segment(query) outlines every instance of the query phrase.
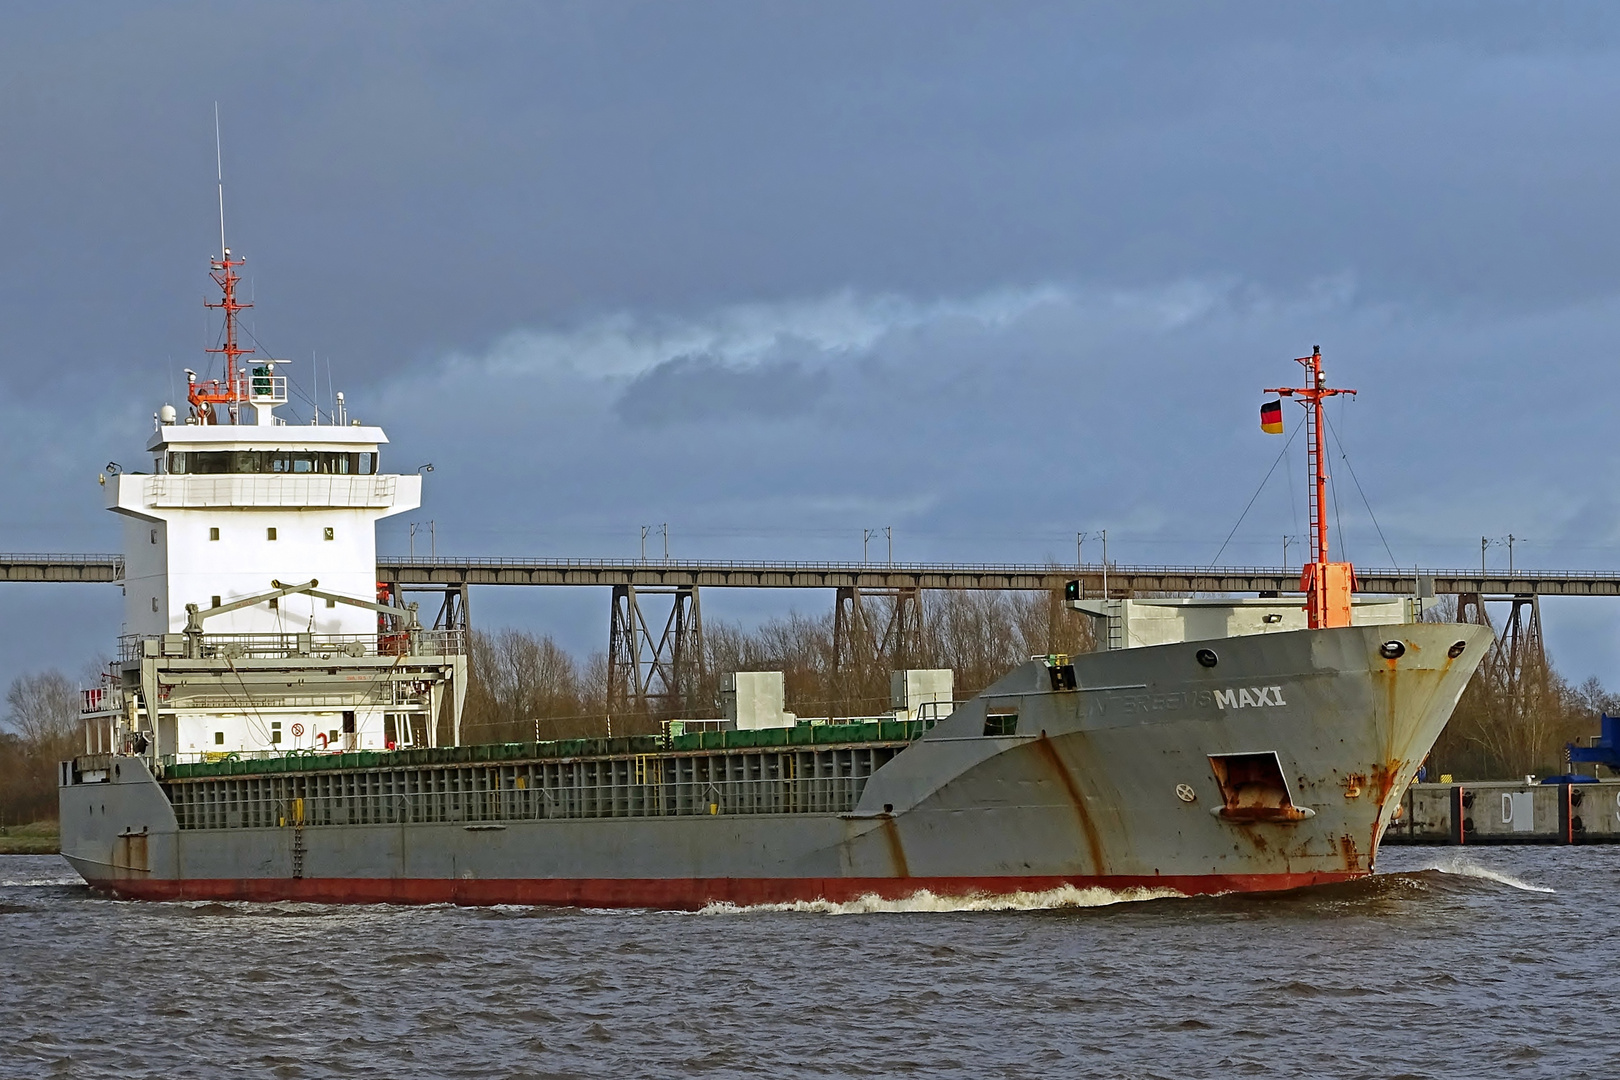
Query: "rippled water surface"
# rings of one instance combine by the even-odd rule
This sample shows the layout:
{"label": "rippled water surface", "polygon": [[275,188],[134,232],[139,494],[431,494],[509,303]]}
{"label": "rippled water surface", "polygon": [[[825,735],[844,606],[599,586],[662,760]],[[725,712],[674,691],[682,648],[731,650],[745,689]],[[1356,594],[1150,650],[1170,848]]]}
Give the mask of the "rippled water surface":
{"label": "rippled water surface", "polygon": [[1387,849],[1378,875],[1364,882],[1266,897],[1130,898],[1078,891],[956,904],[925,897],[908,903],[713,910],[697,913],[112,902],[92,895],[57,857],[0,856],[0,1076],[206,1077],[927,1076],[1067,1077],[1616,1075],[1608,1022],[1620,983],[1613,973],[1619,848]]}

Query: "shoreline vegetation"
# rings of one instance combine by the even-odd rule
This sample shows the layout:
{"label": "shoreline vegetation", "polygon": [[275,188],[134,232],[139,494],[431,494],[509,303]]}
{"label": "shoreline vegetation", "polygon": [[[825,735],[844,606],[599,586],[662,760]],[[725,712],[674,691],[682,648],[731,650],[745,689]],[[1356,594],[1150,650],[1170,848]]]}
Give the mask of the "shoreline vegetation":
{"label": "shoreline vegetation", "polygon": [[0,855],[51,855],[60,853],[60,837],[58,821],[46,820],[23,825],[0,826]]}
{"label": "shoreline vegetation", "polygon": [[[1067,608],[1060,593],[926,591],[903,608],[898,597],[871,597],[844,619],[793,612],[750,629],[715,619],[704,626],[701,656],[683,659],[681,700],[664,699],[663,716],[625,712],[625,691],[610,695],[605,654],[578,659],[547,636],[521,630],[474,631],[468,636],[469,684],[463,721],[464,743],[520,742],[658,733],[660,719],[717,717],[723,674],[740,671],[783,671],[788,709],[802,717],[873,716],[888,709],[892,668],[951,668],[957,700],[968,698],[1032,655],[1089,653],[1094,646],[1089,618]],[[1597,733],[1599,712],[1620,713],[1620,698],[1592,678],[1576,687],[1560,676],[1536,643],[1534,648],[1494,649],[1464,693],[1428,760],[1428,776],[1453,775],[1460,781],[1561,773],[1564,745]],[[80,680],[55,669],[18,676],[9,686],[0,720],[0,822],[34,822],[0,828],[0,853],[55,851],[56,763],[83,751],[78,688],[101,684],[106,663],[89,664]],[[1457,619],[1456,601],[1448,596],[1424,615],[1431,622]]]}

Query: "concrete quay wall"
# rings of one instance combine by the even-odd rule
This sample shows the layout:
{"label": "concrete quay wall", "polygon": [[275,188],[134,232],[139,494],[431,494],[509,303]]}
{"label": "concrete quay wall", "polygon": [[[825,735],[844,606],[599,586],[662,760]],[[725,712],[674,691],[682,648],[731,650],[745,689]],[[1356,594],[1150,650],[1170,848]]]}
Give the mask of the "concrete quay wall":
{"label": "concrete quay wall", "polygon": [[1522,781],[1497,781],[1443,784],[1413,783],[1402,799],[1400,817],[1387,829],[1384,844],[1464,845],[1620,843],[1620,780],[1605,780],[1594,783],[1538,783]]}

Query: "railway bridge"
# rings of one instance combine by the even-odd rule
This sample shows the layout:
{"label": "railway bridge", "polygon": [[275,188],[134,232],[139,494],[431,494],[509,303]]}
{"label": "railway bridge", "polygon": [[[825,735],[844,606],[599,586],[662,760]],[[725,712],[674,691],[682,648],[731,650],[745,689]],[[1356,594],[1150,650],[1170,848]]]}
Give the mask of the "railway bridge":
{"label": "railway bridge", "polygon": [[[654,697],[678,696],[694,664],[702,664],[701,592],[706,589],[815,589],[834,591],[834,665],[863,657],[873,662],[898,656],[921,628],[921,593],[926,590],[1052,591],[1077,581],[1084,596],[1283,594],[1299,589],[1299,570],[1275,567],[1161,566],[964,563],[873,563],[676,559],[590,559],[386,556],[378,558],[377,579],[398,597],[417,596],[440,629],[469,626],[469,596],[472,586],[548,586],[604,588],[610,592],[609,685],[623,687],[623,705],[646,707]],[[1620,572],[1511,571],[1370,568],[1357,570],[1358,591],[1365,594],[1455,596],[1459,620],[1486,622],[1485,605],[1496,600],[1512,605],[1500,628],[1506,655],[1541,650],[1540,596],[1620,596]],[[0,553],[0,582],[115,583],[123,581],[124,557],[111,553]]]}

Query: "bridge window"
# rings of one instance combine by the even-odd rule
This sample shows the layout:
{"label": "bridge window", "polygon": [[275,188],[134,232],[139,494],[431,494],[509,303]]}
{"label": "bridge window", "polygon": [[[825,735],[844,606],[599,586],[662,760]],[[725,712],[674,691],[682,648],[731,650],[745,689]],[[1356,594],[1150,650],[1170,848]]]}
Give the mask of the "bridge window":
{"label": "bridge window", "polygon": [[267,540],[274,541],[277,539],[277,529],[274,527],[268,527],[266,531],[267,535]]}
{"label": "bridge window", "polygon": [[220,538],[220,529],[217,527],[210,527],[209,532],[209,541],[218,541]]}
{"label": "bridge window", "polygon": [[323,531],[323,539],[327,541],[331,541],[335,539],[335,529],[332,527],[325,527]]}
{"label": "bridge window", "polygon": [[180,475],[259,474],[306,474],[371,475],[377,471],[380,456],[371,452],[296,451],[272,450],[236,450],[232,451],[175,451],[168,454],[168,473]]}

